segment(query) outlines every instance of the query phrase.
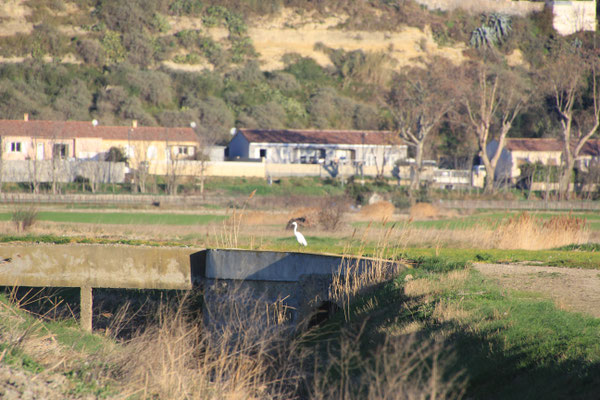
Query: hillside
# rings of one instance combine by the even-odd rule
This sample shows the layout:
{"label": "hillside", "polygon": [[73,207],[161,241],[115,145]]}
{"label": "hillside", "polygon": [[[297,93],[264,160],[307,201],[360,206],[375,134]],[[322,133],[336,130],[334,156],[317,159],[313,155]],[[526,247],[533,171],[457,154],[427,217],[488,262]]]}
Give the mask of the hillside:
{"label": "hillside", "polygon": [[[102,125],[129,124],[134,118],[142,125],[186,126],[192,121],[220,134],[220,142],[226,142],[231,127],[276,128],[390,129],[394,127],[393,117],[382,105],[382,98],[394,74],[425,65],[439,57],[459,66],[471,57],[469,42],[472,33],[481,23],[481,16],[460,11],[430,12],[412,0],[332,1],[324,5],[300,0],[253,2],[234,0],[201,2],[197,0],[137,0],[121,4],[106,0],[74,0],[63,2],[47,0],[6,0],[0,7],[0,118],[19,119],[27,112],[32,119],[79,120],[98,119]],[[513,17],[511,35],[499,48],[511,65],[529,66],[538,62],[545,42],[554,34],[547,13],[538,13],[529,18]],[[442,140],[428,149],[430,157],[450,142]],[[514,129],[531,129],[526,120]]]}

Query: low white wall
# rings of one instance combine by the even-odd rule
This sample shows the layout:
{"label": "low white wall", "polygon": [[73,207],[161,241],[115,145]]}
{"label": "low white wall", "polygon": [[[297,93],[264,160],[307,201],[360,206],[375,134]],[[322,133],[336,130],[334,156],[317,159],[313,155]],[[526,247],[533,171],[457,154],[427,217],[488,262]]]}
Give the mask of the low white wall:
{"label": "low white wall", "polygon": [[543,10],[545,2],[520,1],[500,0],[416,0],[416,2],[431,9],[437,9],[445,11],[452,10],[460,8],[471,13],[487,13],[494,12],[512,15],[525,16],[534,12]]}

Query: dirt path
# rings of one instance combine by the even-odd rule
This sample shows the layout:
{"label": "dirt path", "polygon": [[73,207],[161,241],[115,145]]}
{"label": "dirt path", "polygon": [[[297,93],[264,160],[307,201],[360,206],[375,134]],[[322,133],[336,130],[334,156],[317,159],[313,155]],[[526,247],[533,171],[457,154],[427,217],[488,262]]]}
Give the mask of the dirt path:
{"label": "dirt path", "polygon": [[540,293],[552,299],[558,307],[566,310],[585,313],[600,318],[600,270],[579,269],[541,266],[522,264],[486,264],[474,263],[476,269],[492,279],[505,288]]}

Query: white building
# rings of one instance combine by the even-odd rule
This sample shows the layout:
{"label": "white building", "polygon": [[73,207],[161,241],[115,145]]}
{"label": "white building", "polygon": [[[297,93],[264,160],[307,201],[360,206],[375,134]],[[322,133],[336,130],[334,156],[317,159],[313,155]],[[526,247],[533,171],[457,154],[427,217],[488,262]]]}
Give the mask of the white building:
{"label": "white building", "polygon": [[[520,167],[525,164],[533,164],[538,163],[548,166],[556,166],[561,165],[563,154],[563,142],[559,139],[517,138],[511,138],[505,140],[505,146],[502,152],[496,168],[495,175],[497,179],[515,182],[520,177],[521,173]],[[576,160],[576,167],[582,170],[586,170],[591,162],[600,160],[600,140],[591,139],[587,141]],[[497,140],[491,140],[487,147],[488,156],[491,157],[496,151],[498,144]]]}
{"label": "white building", "polygon": [[260,130],[238,129],[229,144],[229,159],[263,159],[267,163],[290,164],[329,164],[333,162],[344,164],[349,163],[367,166],[386,165],[392,165],[398,160],[407,159],[407,146],[398,139],[392,132],[384,131],[352,131],[330,130]]}

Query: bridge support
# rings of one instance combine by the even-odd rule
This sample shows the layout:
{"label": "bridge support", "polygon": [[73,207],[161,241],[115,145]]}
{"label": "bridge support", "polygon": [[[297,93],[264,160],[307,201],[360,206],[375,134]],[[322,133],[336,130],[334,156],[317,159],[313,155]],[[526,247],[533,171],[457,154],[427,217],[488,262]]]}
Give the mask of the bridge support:
{"label": "bridge support", "polygon": [[83,330],[87,332],[92,332],[92,306],[93,302],[92,295],[92,287],[86,286],[82,286],[80,289],[80,325]]}

